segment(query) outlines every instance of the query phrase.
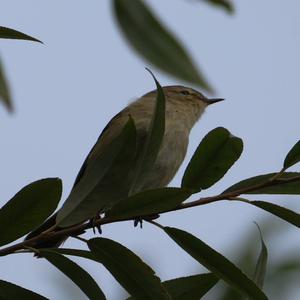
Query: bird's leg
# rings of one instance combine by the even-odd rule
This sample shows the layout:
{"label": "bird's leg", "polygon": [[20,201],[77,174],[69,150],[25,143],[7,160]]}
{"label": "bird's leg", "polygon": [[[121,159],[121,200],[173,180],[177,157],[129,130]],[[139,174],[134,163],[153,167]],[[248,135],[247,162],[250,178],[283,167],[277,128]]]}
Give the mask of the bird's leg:
{"label": "bird's leg", "polygon": [[143,222],[143,218],[142,217],[138,217],[134,219],[134,227],[137,227],[140,223],[140,227],[142,230]]}
{"label": "bird's leg", "polygon": [[156,219],[160,217],[160,215],[158,214],[154,214],[150,215],[142,217],[136,217],[134,220],[134,227],[137,227],[140,223],[140,228],[142,229],[143,224],[143,220],[147,220],[145,221],[151,220],[149,221]]}
{"label": "bird's leg", "polygon": [[94,217],[90,219],[90,224],[92,227],[94,235],[95,233],[96,235],[96,230],[94,229],[97,229],[98,233],[101,234],[102,234],[101,224],[97,224],[98,219],[99,220],[101,220],[101,215],[99,211]]}

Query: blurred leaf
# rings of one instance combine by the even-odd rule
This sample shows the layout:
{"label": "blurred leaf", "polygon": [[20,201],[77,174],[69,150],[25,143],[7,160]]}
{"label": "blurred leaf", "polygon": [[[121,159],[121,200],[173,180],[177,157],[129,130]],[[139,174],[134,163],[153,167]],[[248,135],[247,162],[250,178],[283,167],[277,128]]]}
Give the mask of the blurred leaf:
{"label": "blurred leaf", "polygon": [[247,300],[247,298],[246,298],[236,290],[232,288],[233,287],[226,285],[228,286],[224,287],[222,285],[222,291],[223,293],[219,296],[218,300]]}
{"label": "blurred leaf", "polygon": [[113,218],[124,218],[144,216],[158,213],[162,211],[166,211],[172,209],[176,207],[188,198],[189,198],[192,192],[188,190],[179,188],[170,188],[166,187],[153,190],[147,190],[134,195],[117,203],[106,215]]}
{"label": "blurred leaf", "polygon": [[21,32],[10,28],[5,28],[7,27],[0,26],[0,38],[7,39],[13,39],[24,40],[33,41],[41,43],[43,42],[35,38]]}
{"label": "blurred leaf", "polygon": [[[157,94],[155,107],[153,112],[149,129],[147,133],[144,149],[141,149],[141,154],[135,170],[135,175],[130,191],[129,195],[134,194],[139,191],[143,188],[144,177],[150,169],[152,169],[157,157],[159,151],[161,147],[162,142],[165,130],[165,98],[163,90],[153,74],[149,69],[147,69],[152,76],[156,84],[157,90]],[[140,181],[141,177],[143,179]]]}
{"label": "blurred leaf", "polygon": [[131,46],[142,56],[148,61],[163,71],[168,73],[182,80],[198,85],[204,89],[211,92],[212,90],[201,74],[196,69],[193,62],[183,47],[175,38],[171,33],[166,30],[153,13],[146,5],[145,3],[139,0],[130,1],[124,0],[114,0],[114,12],[118,23],[124,35]]}
{"label": "blurred leaf", "polygon": [[284,161],[284,168],[286,169],[299,162],[300,160],[300,139],[293,147],[289,152],[286,157]]}
{"label": "blurred leaf", "polygon": [[34,229],[49,217],[55,210],[61,197],[62,191],[62,181],[58,178],[49,178],[45,179],[39,180],[28,185],[21,190],[8,202],[0,209],[0,246],[7,244],[19,238]]}
{"label": "blurred leaf", "polygon": [[[217,283],[219,279],[215,275],[211,273],[201,274],[187,277],[183,277],[170,280],[166,281],[162,283],[170,295],[172,300],[199,300],[203,296]],[[138,298],[130,297],[126,300],[138,300]]]}
{"label": "blurred leaf", "polygon": [[6,78],[4,69],[0,59],[0,99],[4,104],[8,110],[8,111],[12,112],[13,108],[12,103],[12,101],[9,88],[7,79]]}
{"label": "blurred leaf", "polygon": [[[237,191],[249,187],[253,186],[257,186],[257,188],[247,192],[242,193],[245,194],[291,194],[300,195],[300,183],[299,185],[300,180],[300,173],[292,172],[284,172],[280,177],[280,179],[277,179],[277,184],[272,186],[260,187],[261,185],[266,183],[273,177],[278,173],[271,173],[257,176],[246,179],[239,182],[226,189],[223,193],[227,193]],[[286,182],[283,180],[294,178],[299,177],[297,180],[290,182]],[[272,183],[268,183],[269,186]]]}
{"label": "blurred leaf", "polygon": [[257,262],[254,275],[254,281],[257,285],[259,287],[262,289],[264,284],[265,277],[267,266],[268,255],[268,251],[263,239],[260,227],[255,223],[257,226],[259,231],[261,243],[261,249]]}
{"label": "blurred leaf", "polygon": [[139,299],[167,300],[171,299],[167,292],[163,287],[159,278],[155,276],[155,272],[147,265],[135,254],[131,251],[117,242],[104,238],[95,238],[88,241],[88,245],[93,254],[108,270],[123,287],[127,290],[129,294]]}
{"label": "blurred leaf", "polygon": [[117,138],[116,138],[97,156],[87,174],[82,177],[72,190],[69,196],[58,213],[56,221],[59,226],[64,227],[70,226],[84,221],[95,216],[97,212],[104,209],[106,206],[110,206],[114,203],[125,197],[129,193],[128,173],[132,165],[136,150],[136,129],[133,119],[130,117],[128,121]]}
{"label": "blurred leaf", "polygon": [[3,280],[0,280],[0,299],[3,300],[49,300],[49,299],[38,294],[34,292],[11,283]]}
{"label": "blurred leaf", "polygon": [[289,273],[300,272],[300,261],[299,257],[294,257],[290,258],[290,256],[287,260],[277,262],[280,263],[276,266],[275,267],[273,271],[273,276],[279,275],[277,276],[282,277],[284,273],[289,274]]}
{"label": "blurred leaf", "polygon": [[266,300],[267,298],[265,294],[257,287],[255,283],[251,280],[239,269],[231,262],[222,255],[209,246],[199,239],[195,237],[189,233],[182,230],[176,228],[166,227],[164,229],[167,234],[184,250],[188,253],[201,264],[209,270],[213,272],[217,276],[225,281],[231,286],[242,293],[243,295],[247,296],[251,299],[259,300],[262,299]]}
{"label": "blurred leaf", "polygon": [[204,137],[194,154],[185,171],[182,181],[182,187],[198,190],[201,189],[206,189],[210,187],[224,176],[226,173],[240,156],[243,149],[243,144],[241,139],[230,134],[229,130],[219,127],[211,131]]}
{"label": "blurred leaf", "polygon": [[226,0],[203,0],[209,3],[210,4],[221,7],[229,13],[233,13],[234,12],[234,8],[231,2],[232,1]]}
{"label": "blurred leaf", "polygon": [[[257,260],[257,232],[252,230],[250,232],[243,234],[243,238],[239,240],[239,244],[232,244],[233,248],[230,250],[231,254],[239,267],[249,276],[253,276],[253,265],[255,265]],[[272,276],[273,270],[276,264],[280,263],[280,259],[278,260],[274,260],[273,263],[268,265],[268,276],[266,277],[265,284],[267,290],[272,295],[268,295],[270,299],[275,300],[289,299],[286,297],[282,297],[275,288],[279,288],[282,292],[286,287],[284,281],[291,277],[286,276],[281,273],[277,277],[279,281],[277,283]],[[283,236],[286,231],[286,226],[281,226],[283,225],[281,221],[274,219],[273,215],[267,215],[259,221],[261,223],[260,227],[264,229],[264,238],[271,242],[274,238],[278,241],[278,237],[282,241]],[[214,290],[219,290],[218,296],[214,299],[223,300],[245,300],[245,297],[238,295],[236,291],[227,286],[227,287],[220,283]],[[277,297],[274,297],[274,292]],[[287,253],[283,256],[286,257]]]}
{"label": "blurred leaf", "polygon": [[267,211],[290,223],[294,225],[299,228],[300,228],[300,214],[297,213],[291,210],[281,206],[271,203],[263,201],[249,201],[249,200],[244,202],[251,204]]}
{"label": "blurred leaf", "polygon": [[48,250],[40,250],[39,254],[47,260],[57,268],[76,284],[87,296],[89,299],[102,300],[107,299],[93,278],[84,270],[78,265],[74,262],[60,254],[54,251]]}

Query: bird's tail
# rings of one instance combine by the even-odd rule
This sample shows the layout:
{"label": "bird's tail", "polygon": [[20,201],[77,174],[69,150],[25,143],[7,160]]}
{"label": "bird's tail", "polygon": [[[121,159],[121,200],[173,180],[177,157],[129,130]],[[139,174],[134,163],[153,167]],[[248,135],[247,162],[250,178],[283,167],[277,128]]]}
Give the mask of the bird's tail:
{"label": "bird's tail", "polygon": [[[25,237],[25,240],[28,240],[40,234],[55,225],[57,213],[53,215],[42,224],[36,229],[30,233]],[[66,237],[57,237],[59,238],[48,240],[50,241],[37,241],[30,246],[37,249],[42,248],[56,248],[60,246],[66,239]],[[59,230],[59,229],[60,228],[56,229]]]}

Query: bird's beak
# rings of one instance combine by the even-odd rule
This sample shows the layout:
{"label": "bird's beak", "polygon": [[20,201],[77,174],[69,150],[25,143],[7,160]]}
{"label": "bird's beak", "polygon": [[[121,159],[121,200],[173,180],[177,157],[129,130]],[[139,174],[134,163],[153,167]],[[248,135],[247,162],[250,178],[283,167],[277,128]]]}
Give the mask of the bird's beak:
{"label": "bird's beak", "polygon": [[224,98],[211,98],[213,99],[208,99],[204,102],[208,103],[206,104],[209,105],[225,100]]}

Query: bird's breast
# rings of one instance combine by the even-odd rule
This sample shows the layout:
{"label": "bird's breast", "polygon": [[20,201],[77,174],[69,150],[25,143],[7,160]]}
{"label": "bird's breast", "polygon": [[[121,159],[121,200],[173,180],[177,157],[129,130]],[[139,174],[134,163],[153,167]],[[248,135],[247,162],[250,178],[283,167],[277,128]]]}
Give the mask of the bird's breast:
{"label": "bird's breast", "polygon": [[185,157],[188,144],[188,138],[184,132],[171,130],[166,130],[162,143],[161,147],[155,162],[150,170],[145,175],[143,179],[143,183],[142,190],[163,187],[167,186],[173,178],[178,170]]}

